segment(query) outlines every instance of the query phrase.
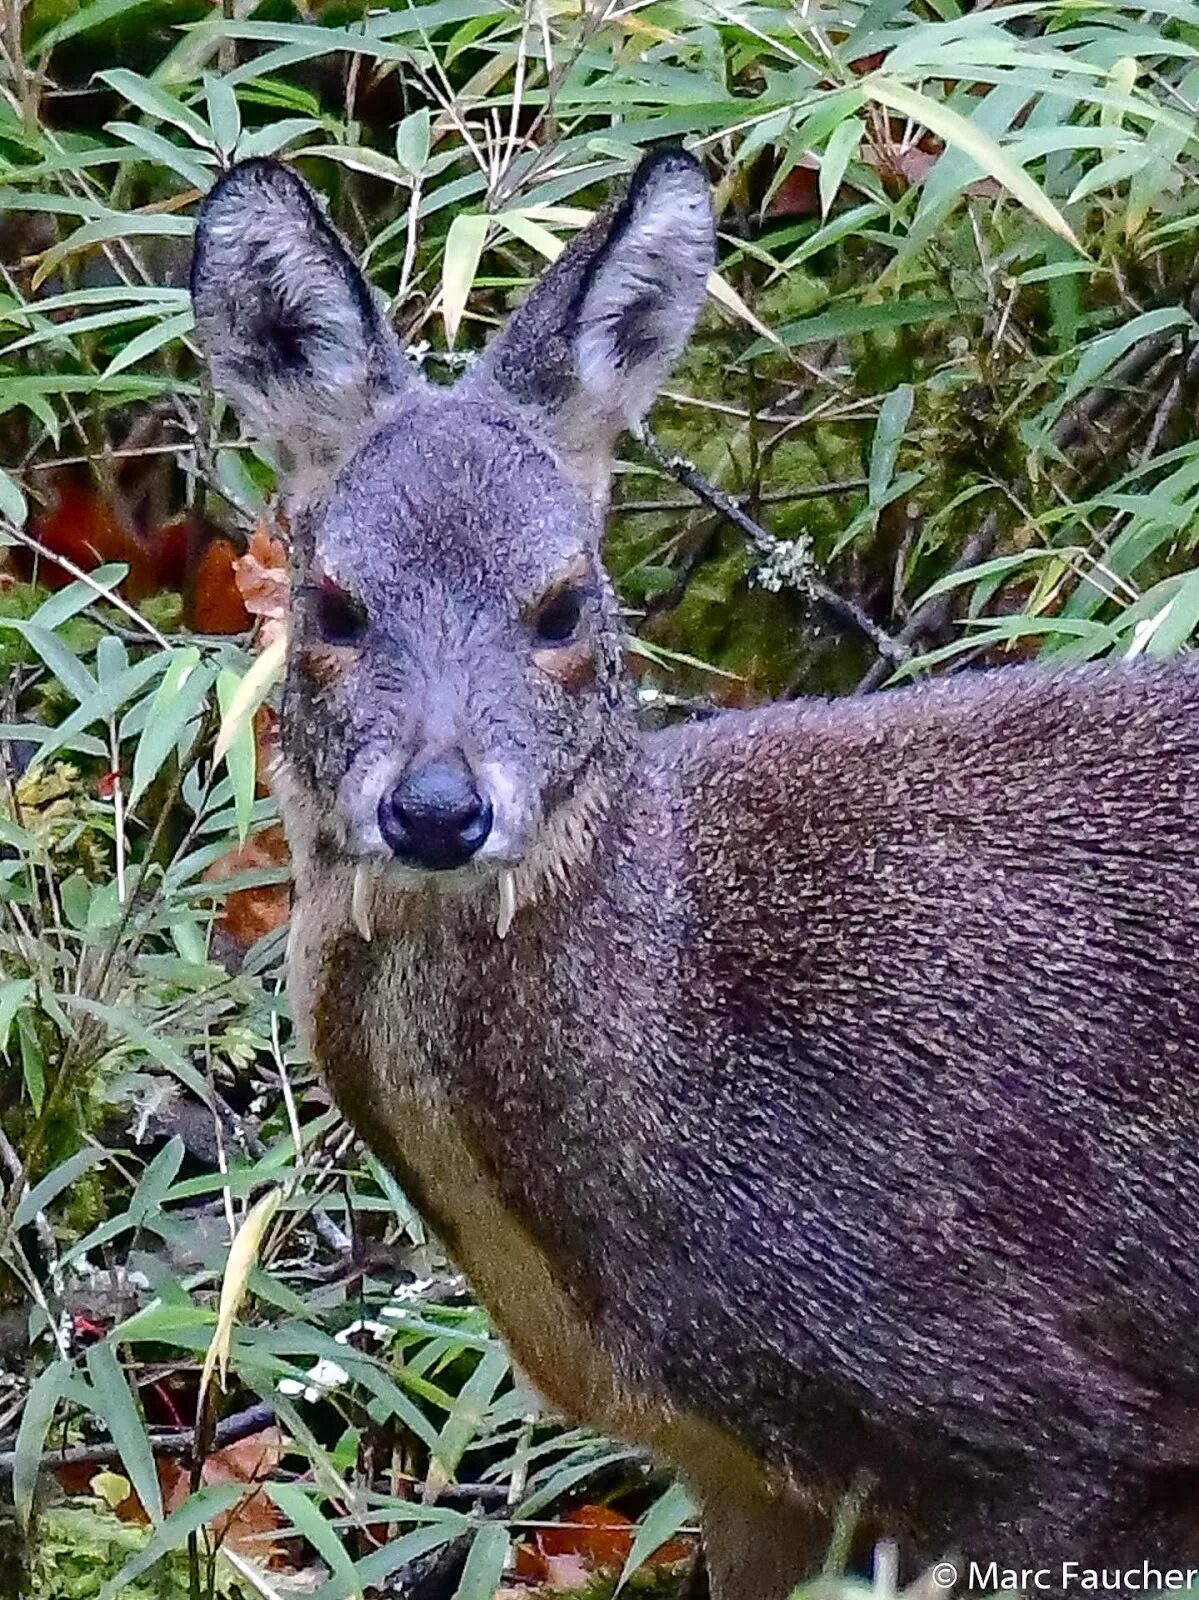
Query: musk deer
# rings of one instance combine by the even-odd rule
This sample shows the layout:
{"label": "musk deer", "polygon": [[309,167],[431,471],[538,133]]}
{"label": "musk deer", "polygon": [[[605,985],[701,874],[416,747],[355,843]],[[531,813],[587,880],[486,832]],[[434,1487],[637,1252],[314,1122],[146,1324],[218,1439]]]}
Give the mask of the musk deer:
{"label": "musk deer", "polygon": [[622,659],[622,621],[598,552],[612,453],[621,430],[639,420],[691,333],[714,256],[713,214],[701,166],[677,150],[653,156],[546,273],[476,365],[451,389],[412,371],[374,296],[308,186],[279,164],[250,160],[223,175],[201,211],[191,289],[212,376],[252,431],[276,442],[290,498],[296,588],[278,789],[296,863],[291,992],[308,1041],[346,1115],[392,1169],[467,1274],[530,1377],[563,1413],[638,1443],[678,1469],[699,1500],[716,1600],[781,1600],[817,1559],[839,1497],[864,1483],[873,1527],[896,1537],[911,1569],[946,1554],[1014,1567],[1184,1557],[1199,1496],[1199,987],[1199,676],[1190,664],[999,670],[856,699],[781,705],[643,736]]}

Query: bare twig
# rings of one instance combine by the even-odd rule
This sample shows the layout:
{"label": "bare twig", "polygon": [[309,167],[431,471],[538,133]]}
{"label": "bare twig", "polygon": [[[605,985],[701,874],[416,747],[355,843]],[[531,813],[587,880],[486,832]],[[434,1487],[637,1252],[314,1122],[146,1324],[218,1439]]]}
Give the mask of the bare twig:
{"label": "bare twig", "polygon": [[[275,1410],[272,1404],[263,1401],[218,1423],[214,1431],[213,1448],[219,1448],[240,1441],[275,1423]],[[112,1441],[79,1445],[42,1452],[40,1459],[42,1466],[88,1464],[102,1464],[119,1458],[119,1451]],[[148,1435],[155,1455],[177,1457],[186,1456],[191,1453],[195,1437],[194,1430],[186,1429]],[[11,1475],[18,1452],[10,1449],[0,1453],[0,1476]]]}
{"label": "bare twig", "polygon": [[1186,360],[1179,362],[1170,381],[1155,410],[1152,422],[1143,447],[1137,457],[1138,464],[1143,465],[1155,455],[1176,408],[1183,388],[1187,365]]}
{"label": "bare twig", "polygon": [[[648,430],[642,430],[641,441],[646,452],[659,468],[717,511],[744,533],[759,554],[770,561],[791,549],[787,542],[777,539],[746,513],[735,497],[713,485],[689,460],[668,454]],[[853,600],[838,593],[813,572],[804,572],[802,585],[824,610],[865,636],[881,656],[894,666],[902,663],[908,653]]]}
{"label": "bare twig", "polygon": [[[909,615],[895,642],[909,655],[918,642],[941,628],[947,620],[952,603],[952,592],[941,592],[919,606]],[[998,534],[999,520],[997,512],[990,512],[967,540],[951,570],[956,573],[964,571],[986,559],[994,548]],[[892,669],[890,663],[880,658],[872,664],[857,686],[857,692],[862,693],[875,689],[886,680]]]}
{"label": "bare twig", "polygon": [[[755,495],[743,494],[729,495],[730,499],[737,503],[753,500],[762,505],[786,504],[857,491],[868,486],[868,480],[864,477],[831,481],[826,483],[800,486],[790,489],[764,491]],[[611,507],[611,514],[616,516],[658,512],[673,512],[687,510],[694,506],[694,498],[615,501]]]}

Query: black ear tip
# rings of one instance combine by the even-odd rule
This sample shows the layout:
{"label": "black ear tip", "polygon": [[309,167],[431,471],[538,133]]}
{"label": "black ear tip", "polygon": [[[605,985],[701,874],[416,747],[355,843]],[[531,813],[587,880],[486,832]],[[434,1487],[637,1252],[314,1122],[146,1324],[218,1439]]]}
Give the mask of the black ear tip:
{"label": "black ear tip", "polygon": [[207,259],[218,235],[242,234],[249,241],[256,229],[277,233],[281,229],[325,227],[321,205],[307,183],[289,167],[272,158],[256,157],[237,162],[222,174],[204,198],[197,214],[190,279],[193,298],[198,298],[204,289]]}
{"label": "black ear tip", "polygon": [[286,165],[272,158],[254,157],[236,163],[224,172],[206,195],[201,205],[199,216],[201,222],[216,208],[228,203],[244,204],[255,199],[281,199],[291,201],[301,197],[306,203],[310,198],[310,191],[304,181]]}
{"label": "black ear tip", "polygon": [[634,173],[629,192],[631,197],[644,188],[673,180],[708,187],[708,178],[702,163],[681,145],[663,145],[644,154]]}
{"label": "black ear tip", "polygon": [[634,172],[626,193],[622,209],[626,216],[640,212],[644,207],[676,209],[694,225],[699,224],[710,229],[714,227],[711,187],[706,170],[698,159],[680,145],[658,147],[646,154]]}

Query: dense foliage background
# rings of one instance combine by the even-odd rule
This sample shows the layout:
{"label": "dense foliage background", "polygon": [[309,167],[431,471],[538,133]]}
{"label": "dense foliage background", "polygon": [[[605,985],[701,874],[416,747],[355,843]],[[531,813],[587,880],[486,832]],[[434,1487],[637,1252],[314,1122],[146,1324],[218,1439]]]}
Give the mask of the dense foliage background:
{"label": "dense foliage background", "polygon": [[667,1592],[691,1555],[686,1498],[629,1451],[546,1418],[393,1182],[348,1136],[292,1038],[283,983],[287,860],[265,774],[287,604],[286,562],[269,455],[241,439],[199,374],[185,280],[196,201],[226,162],[252,153],[286,156],[320,186],[420,360],[439,378],[457,373],[542,265],[650,144],[683,138],[709,165],[721,219],[720,276],[694,349],[618,474],[609,550],[635,632],[647,719],[802,692],[840,692],[1014,655],[1171,652],[1187,645],[1197,620],[1194,317],[1199,6],[1182,1],[1031,0],[963,8],[956,0],[524,0],[437,0],[367,12],[356,0],[8,0],[0,49],[0,695],[0,1463],[16,1508],[0,1539],[0,1591],[50,1597],[392,1594],[482,1600],[497,1594]]}

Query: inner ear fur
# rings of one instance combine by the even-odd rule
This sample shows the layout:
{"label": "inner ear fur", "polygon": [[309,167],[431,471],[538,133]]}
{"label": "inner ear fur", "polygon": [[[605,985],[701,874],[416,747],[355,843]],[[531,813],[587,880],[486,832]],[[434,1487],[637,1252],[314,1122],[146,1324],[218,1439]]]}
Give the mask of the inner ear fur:
{"label": "inner ear fur", "polygon": [[260,437],[281,442],[295,458],[327,455],[365,420],[379,400],[421,380],[410,367],[378,301],[315,193],[294,173],[276,161],[254,159],[235,165],[213,187],[199,211],[190,284],[198,335],[210,366],[215,387],[228,396],[248,428]]}
{"label": "inner ear fur", "polygon": [[715,259],[715,231],[709,184],[700,163],[679,148],[645,157],[624,195],[611,200],[565,250],[518,309],[484,357],[469,386],[495,384],[539,427],[551,435],[571,472],[599,499],[606,495],[612,455],[618,435],[641,420],[688,341],[703,302],[706,282]]}

